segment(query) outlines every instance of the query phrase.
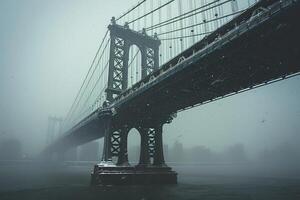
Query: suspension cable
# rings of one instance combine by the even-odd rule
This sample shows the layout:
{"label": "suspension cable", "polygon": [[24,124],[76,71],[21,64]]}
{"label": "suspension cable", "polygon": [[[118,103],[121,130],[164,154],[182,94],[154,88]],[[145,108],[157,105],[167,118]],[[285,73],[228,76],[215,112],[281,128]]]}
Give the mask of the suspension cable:
{"label": "suspension cable", "polygon": [[[71,112],[71,116],[75,111],[76,110],[78,105],[82,98],[84,93],[85,93],[86,90],[89,85],[90,82],[97,68],[98,64],[97,64],[94,69],[91,76],[90,77],[87,84],[86,85],[83,91],[80,96],[78,101],[77,102],[75,106],[75,109],[73,109],[72,114]],[[100,60],[102,58],[105,51],[109,43],[110,39],[106,42],[106,44],[103,50],[99,59]]]}
{"label": "suspension cable", "polygon": [[100,45],[97,51],[95,56],[94,57],[90,67],[88,71],[80,88],[76,95],[76,96],[69,110],[65,119],[66,121],[69,118],[72,111],[74,107],[75,103],[77,100],[86,81],[92,68],[92,66],[93,66],[100,51],[106,38],[108,34],[108,31],[106,31],[105,36],[104,36]]}
{"label": "suspension cable", "polygon": [[134,56],[133,57],[131,61],[128,66],[132,66],[131,65],[136,58],[139,52],[140,52],[139,48],[138,50]]}
{"label": "suspension cable", "polygon": [[209,34],[214,32],[212,31],[208,31],[210,32],[198,33],[200,34],[189,35],[181,36],[170,38],[165,38],[159,39],[163,41],[172,40],[181,39],[188,38],[196,36],[208,35]]}
{"label": "suspension cable", "polygon": [[153,13],[162,8],[175,1],[176,0],[171,0],[169,1],[153,10],[135,19],[127,23],[130,24],[147,16]]}
{"label": "suspension cable", "polygon": [[88,107],[76,117],[73,121],[73,122],[79,119],[80,119],[81,116],[83,116],[82,119],[83,118],[87,117],[82,115],[86,114],[85,113],[89,111],[90,108],[94,106],[99,99],[99,98],[105,91],[107,84],[106,84],[103,89],[102,89],[100,93],[97,97],[95,101],[93,103],[91,107]]}
{"label": "suspension cable", "polygon": [[[101,60],[110,40],[110,38],[106,43],[104,48],[96,65],[95,63],[106,38],[108,34],[107,30],[98,49],[90,67],[79,90],[76,95],[75,99],[72,104],[68,112],[65,120],[68,120],[74,113],[78,109],[79,115],[89,101],[93,92],[107,68],[109,63],[108,61],[104,66],[101,73],[92,89],[82,105],[78,108],[82,98],[86,92],[87,89],[90,84],[90,82],[94,76],[94,74],[99,65],[100,60]],[[152,20],[151,26],[146,28],[146,30],[152,30],[169,25],[174,23],[196,15],[223,5],[229,2],[236,1],[234,0],[226,0],[223,2],[216,4],[222,0],[215,0],[207,4],[206,4],[182,14],[180,14],[174,18],[170,18],[162,22],[153,25],[153,19]],[[182,27],[168,31],[157,34],[159,35],[164,35],[188,29],[197,26],[209,23],[235,15],[240,13],[245,10],[241,10],[233,13],[216,18],[201,22],[201,23],[194,24],[184,27]],[[128,22],[130,24],[135,22],[150,15],[153,17],[153,13],[159,10],[175,1],[176,0],[170,0],[164,4],[159,6],[151,11]],[[165,38],[160,39],[162,40],[173,40],[186,38],[209,34],[214,31],[205,31],[207,32],[197,34],[181,36],[177,37]],[[133,11],[138,8],[148,0],[143,0],[137,3],[134,7],[129,10],[116,19],[116,21],[126,16]],[[139,49],[130,62],[129,66],[133,63],[139,53]],[[105,88],[105,85],[100,94],[96,97],[96,101],[92,104],[94,105],[98,101],[99,96],[101,96]],[[93,70],[91,69],[95,66]]]}
{"label": "suspension cable", "polygon": [[198,10],[206,7],[211,5],[215,2],[219,2],[221,0],[215,0],[215,1],[204,5],[192,10],[185,13],[182,13],[180,7],[181,9],[181,3],[180,1],[178,5],[179,11],[179,15],[175,17],[164,21],[156,24],[152,26],[146,28],[146,30],[150,30],[155,29],[161,27],[160,25],[161,25],[173,20],[186,15],[194,12]]}
{"label": "suspension cable", "polygon": [[141,5],[147,1],[145,0],[144,0],[140,2],[135,6],[122,15],[115,20],[117,21],[124,17],[133,11]]}
{"label": "suspension cable", "polygon": [[98,78],[92,89],[89,94],[85,101],[84,101],[83,106],[81,106],[80,111],[81,113],[81,111],[86,103],[87,103],[94,90],[99,82],[104,73],[104,72],[107,68],[109,65],[109,61],[108,61],[105,66],[102,72]]}
{"label": "suspension cable", "polygon": [[[205,9],[202,8],[204,8],[208,6],[213,4],[213,2],[210,3],[202,6],[197,9],[202,9],[204,10],[201,10],[192,14],[189,13],[193,12],[195,11],[190,11],[181,15],[175,17],[167,20],[163,22],[157,24],[153,26],[151,26],[145,29],[148,30],[157,29],[157,28],[165,26],[182,20],[196,15],[204,12],[214,8],[225,4],[234,0],[227,0],[223,2],[210,7]],[[214,2],[218,2],[220,0],[218,0]],[[191,15],[189,15],[186,14],[190,14]],[[188,15],[187,16],[186,16],[184,15]]]}
{"label": "suspension cable", "polygon": [[244,11],[245,10],[242,10],[226,15],[213,19],[203,22],[188,26],[177,29],[176,29],[169,31],[157,34],[158,36],[161,35],[169,34],[175,32],[186,29],[195,27],[196,26],[202,25],[207,23],[214,22],[214,21],[222,19],[228,17],[238,14]]}

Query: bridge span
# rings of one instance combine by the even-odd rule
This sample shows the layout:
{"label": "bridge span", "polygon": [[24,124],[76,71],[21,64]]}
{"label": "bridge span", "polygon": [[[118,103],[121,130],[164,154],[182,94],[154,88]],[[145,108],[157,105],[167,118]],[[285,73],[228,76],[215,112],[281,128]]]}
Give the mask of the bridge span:
{"label": "bridge span", "polygon": [[[136,128],[141,134],[141,146],[140,161],[136,169],[151,170],[152,176],[154,171],[161,176],[167,175],[166,182],[174,182],[177,174],[165,165],[163,153],[162,132],[163,123],[171,123],[177,112],[233,95],[299,74],[300,70],[300,26],[298,20],[300,16],[300,0],[262,0],[241,13],[237,16],[164,64],[158,67],[160,39],[155,35],[150,37],[144,32],[137,32],[129,29],[127,25],[121,26],[113,19],[109,27],[111,38],[108,86],[106,90],[107,100],[102,106],[83,119],[47,148],[44,152],[62,152],[69,148],[100,138],[104,137],[103,163],[108,163],[108,167],[123,167],[122,169],[130,170],[127,153],[127,135],[132,128]],[[129,45],[136,44],[142,51],[142,79],[135,84],[128,88],[127,82]],[[104,165],[96,165],[94,173],[96,178],[106,179],[103,175]],[[114,157],[117,159],[115,165],[110,165]],[[160,168],[159,174],[155,169]],[[117,170],[121,168],[113,168]],[[102,173],[102,177],[98,174]]]}

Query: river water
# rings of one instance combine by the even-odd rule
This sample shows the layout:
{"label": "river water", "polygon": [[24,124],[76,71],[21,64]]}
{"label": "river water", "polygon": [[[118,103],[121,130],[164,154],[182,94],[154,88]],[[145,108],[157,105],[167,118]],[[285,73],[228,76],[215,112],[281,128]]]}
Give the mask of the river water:
{"label": "river water", "polygon": [[89,174],[92,166],[88,164],[79,166],[44,165],[32,164],[9,164],[0,166],[0,200],[31,199],[44,200],[65,199],[70,199],[74,200],[81,199],[85,200],[96,199],[140,200],[176,200],[184,199],[207,200],[223,200],[227,199],[242,200],[300,200],[300,175],[299,170],[283,170],[277,167],[263,167],[251,164],[211,164],[189,165],[177,165],[172,168],[179,173],[178,178],[178,185],[128,186],[111,186],[93,187],[89,186],[90,178]]}

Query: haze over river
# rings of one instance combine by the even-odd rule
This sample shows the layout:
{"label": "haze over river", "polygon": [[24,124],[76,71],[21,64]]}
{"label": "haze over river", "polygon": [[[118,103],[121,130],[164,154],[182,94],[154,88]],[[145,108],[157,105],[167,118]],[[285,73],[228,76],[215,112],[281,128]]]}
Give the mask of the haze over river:
{"label": "haze over river", "polygon": [[226,199],[257,200],[300,200],[300,175],[299,170],[285,170],[281,167],[273,166],[264,166],[253,163],[227,164],[208,164],[186,165],[174,164],[173,168],[178,172],[178,185],[127,186],[106,186],[91,187],[89,184],[90,178],[89,174],[92,168],[92,163],[80,163],[80,165],[57,165],[49,164],[48,166],[29,163],[25,163],[17,165],[8,164],[2,164],[0,168],[0,200],[29,199],[73,199],[121,199],[140,200],[161,199],[165,200],[188,199],[215,199],[222,200]]}

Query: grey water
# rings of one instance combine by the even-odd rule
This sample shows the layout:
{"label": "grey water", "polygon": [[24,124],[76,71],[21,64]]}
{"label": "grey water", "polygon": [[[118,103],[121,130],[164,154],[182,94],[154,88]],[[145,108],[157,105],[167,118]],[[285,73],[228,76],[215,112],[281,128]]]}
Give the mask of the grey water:
{"label": "grey water", "polygon": [[300,200],[300,174],[298,169],[290,170],[285,170],[280,166],[263,165],[255,163],[211,163],[183,164],[171,163],[174,170],[178,172],[178,185],[118,186],[100,186],[94,187],[90,186],[90,172],[92,168],[92,162],[78,165],[54,165],[49,162],[49,165],[33,163],[17,163],[1,164],[0,169],[0,200],[29,199],[43,199],[47,200],[54,199],[120,199],[141,200],[160,199],[164,200],[195,199],[212,199],[223,200],[228,199],[249,200],[253,199],[258,200],[287,200]]}

